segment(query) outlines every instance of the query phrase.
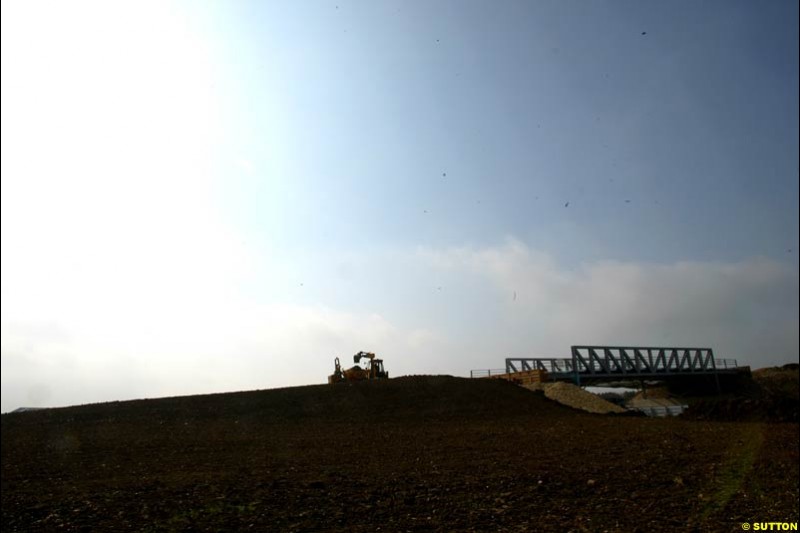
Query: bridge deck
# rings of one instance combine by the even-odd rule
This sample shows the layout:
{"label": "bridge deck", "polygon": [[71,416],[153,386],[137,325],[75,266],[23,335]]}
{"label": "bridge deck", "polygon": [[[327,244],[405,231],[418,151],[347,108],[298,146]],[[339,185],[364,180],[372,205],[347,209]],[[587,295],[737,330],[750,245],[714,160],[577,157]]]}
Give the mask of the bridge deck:
{"label": "bridge deck", "polygon": [[506,358],[506,374],[534,370],[546,370],[552,379],[568,379],[575,382],[614,379],[618,380],[633,379],[655,379],[673,376],[700,375],[716,375],[726,373],[735,373],[739,370],[735,359],[715,359],[712,348],[632,347],[598,346],[571,346],[572,358]]}

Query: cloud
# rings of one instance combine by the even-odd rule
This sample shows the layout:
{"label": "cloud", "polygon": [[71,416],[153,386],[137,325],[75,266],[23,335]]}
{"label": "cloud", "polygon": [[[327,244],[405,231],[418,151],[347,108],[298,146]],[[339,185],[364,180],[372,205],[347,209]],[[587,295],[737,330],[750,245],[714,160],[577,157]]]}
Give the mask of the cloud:
{"label": "cloud", "polygon": [[85,315],[63,327],[40,321],[5,322],[2,328],[2,412],[21,406],[63,405],[135,398],[269,388],[325,382],[327,374],[332,372],[334,357],[340,357],[344,365],[350,365],[350,355],[362,350],[375,352],[387,359],[387,367],[393,376],[412,372],[443,345],[435,333],[421,329],[400,329],[378,313],[352,313],[317,305],[275,304],[264,305],[232,300],[227,302],[216,301],[212,309],[180,317],[180,310],[170,319],[167,313],[155,311],[155,316],[117,323],[102,316],[102,309],[91,315]]}
{"label": "cloud", "polygon": [[[165,246],[163,261],[148,267],[149,253],[140,261],[106,263],[61,271],[26,273],[15,262],[5,259],[2,323],[2,411],[22,406],[63,405],[100,401],[257,389],[325,382],[336,356],[349,365],[352,353],[370,350],[385,358],[390,375],[442,373],[467,376],[470,369],[502,367],[505,356],[568,356],[570,344],[691,345],[715,348],[717,356],[758,367],[798,360],[798,274],[788,265],[760,258],[734,263],[684,261],[665,264],[609,261],[562,265],[553,256],[511,238],[497,246],[321,252],[300,262],[322,266],[308,274],[310,281],[293,293],[285,274],[291,267],[239,250],[232,235],[210,232],[211,249],[189,246],[174,254]],[[337,266],[351,255],[370,258],[369,267],[343,281]],[[272,278],[267,293],[252,290],[255,279]]]}
{"label": "cloud", "polygon": [[739,359],[741,363],[759,366],[796,361],[798,356],[798,272],[789,265],[761,258],[734,263],[683,261],[666,264],[604,261],[567,266],[559,265],[551,255],[531,249],[516,239],[508,239],[502,246],[482,248],[419,249],[417,254],[435,269],[479,275],[492,285],[505,302],[497,327],[506,337],[504,342],[522,356],[557,354],[567,357],[569,345],[584,344],[698,346],[714,348],[718,357]]}

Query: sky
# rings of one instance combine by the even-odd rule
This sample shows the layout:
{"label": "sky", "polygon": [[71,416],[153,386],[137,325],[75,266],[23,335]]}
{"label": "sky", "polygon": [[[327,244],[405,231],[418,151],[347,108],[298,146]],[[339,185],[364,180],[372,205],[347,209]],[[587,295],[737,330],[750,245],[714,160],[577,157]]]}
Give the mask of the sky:
{"label": "sky", "polygon": [[503,368],[505,357],[569,357],[571,344],[711,347],[717,356],[756,368],[798,361],[798,3],[792,0],[752,1],[387,1],[312,0],[304,2],[82,2],[3,1],[2,8],[2,173],[1,410],[325,383],[335,359],[370,350],[384,358],[389,375],[433,374],[468,375],[471,369]]}

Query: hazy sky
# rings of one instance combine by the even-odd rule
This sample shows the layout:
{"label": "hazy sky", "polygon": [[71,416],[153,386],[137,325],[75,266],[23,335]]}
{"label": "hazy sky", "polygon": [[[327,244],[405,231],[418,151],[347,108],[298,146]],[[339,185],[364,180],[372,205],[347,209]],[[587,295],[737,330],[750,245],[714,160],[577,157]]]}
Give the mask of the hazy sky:
{"label": "hazy sky", "polygon": [[696,345],[756,367],[798,361],[798,3],[794,1],[367,1],[293,2],[2,2],[2,409],[323,383],[334,361],[364,349],[383,356],[390,375],[441,373],[467,376],[470,369],[502,367],[505,356],[568,356],[571,344]]}

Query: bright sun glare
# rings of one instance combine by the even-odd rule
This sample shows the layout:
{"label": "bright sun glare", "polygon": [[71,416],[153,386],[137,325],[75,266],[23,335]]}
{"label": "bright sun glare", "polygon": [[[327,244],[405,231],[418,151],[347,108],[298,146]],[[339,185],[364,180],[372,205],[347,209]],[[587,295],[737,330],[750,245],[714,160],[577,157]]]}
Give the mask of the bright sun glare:
{"label": "bright sun glare", "polygon": [[[38,137],[37,152],[13,157],[30,165],[47,158],[46,167],[38,168],[35,177],[101,187],[109,181],[122,181],[120,177],[146,181],[135,188],[143,190],[157,183],[170,189],[186,187],[192,179],[185,165],[206,153],[214,137],[214,115],[213,74],[201,40],[192,35],[178,15],[159,3],[151,3],[144,10],[141,3],[51,3],[44,10],[40,4],[16,3],[10,6],[23,12],[12,14],[16,20],[34,18],[36,24],[17,24],[27,32],[22,35],[5,35],[3,40],[15,43],[16,47],[4,46],[3,61],[14,76],[3,87],[12,93],[14,105],[7,111],[12,113],[13,138]],[[63,178],[64,164],[77,166],[67,180]]]}
{"label": "bright sun glare", "polygon": [[237,265],[237,250],[214,212],[211,157],[221,137],[212,62],[201,38],[191,32],[179,13],[163,2],[71,2],[33,3],[3,4],[3,15],[18,21],[3,31],[4,97],[2,239],[4,307],[13,308],[15,317],[41,318],[42,310],[97,330],[102,309],[125,309],[107,323],[127,322],[147,314],[156,328],[159,310],[180,308],[185,321],[203,281],[229,275]]}

